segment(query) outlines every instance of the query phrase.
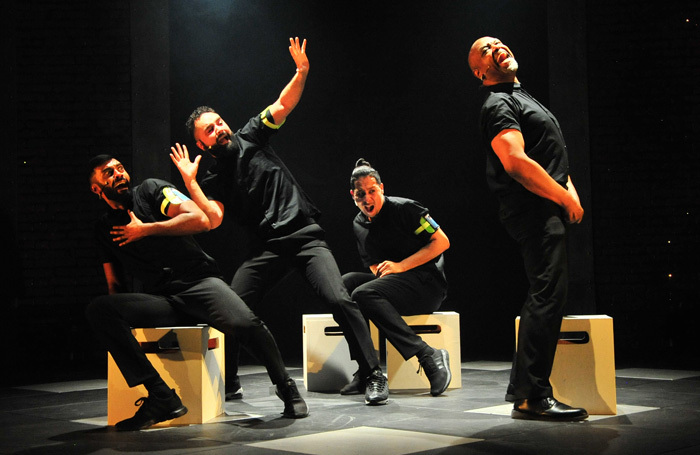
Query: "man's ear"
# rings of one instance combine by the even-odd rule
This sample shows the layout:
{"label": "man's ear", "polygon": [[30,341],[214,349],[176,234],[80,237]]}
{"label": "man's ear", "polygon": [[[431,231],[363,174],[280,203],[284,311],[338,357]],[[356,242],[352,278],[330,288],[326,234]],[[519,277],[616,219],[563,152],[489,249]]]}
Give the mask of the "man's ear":
{"label": "man's ear", "polygon": [[196,143],[197,147],[201,150],[204,151],[206,150],[204,144],[199,140],[197,140]]}
{"label": "man's ear", "polygon": [[354,201],[355,198],[354,197],[354,190],[351,189],[350,191],[351,197]]}
{"label": "man's ear", "polygon": [[101,193],[102,193],[101,189],[96,183],[92,183],[94,184],[91,184],[91,190],[93,193],[98,195],[98,197],[101,197]]}
{"label": "man's ear", "polygon": [[379,185],[381,190],[382,194],[384,194],[384,184],[382,183]]}

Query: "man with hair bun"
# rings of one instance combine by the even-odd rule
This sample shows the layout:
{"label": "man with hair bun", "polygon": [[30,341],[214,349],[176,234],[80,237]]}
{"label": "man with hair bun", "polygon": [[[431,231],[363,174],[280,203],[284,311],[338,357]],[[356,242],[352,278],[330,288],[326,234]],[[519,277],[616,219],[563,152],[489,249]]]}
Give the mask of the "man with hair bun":
{"label": "man with hair bun", "polygon": [[[352,222],[361,259],[370,272],[351,272],[343,276],[344,283],[365,316],[374,323],[406,360],[416,356],[430,383],[430,392],[434,397],[442,394],[451,382],[451,371],[449,365],[449,353],[444,349],[433,349],[412,330],[401,316],[430,313],[437,311],[446,297],[447,283],[443,267],[443,252],[449,248],[449,239],[441,228],[431,217],[428,210],[419,203],[409,199],[384,195],[384,185],[378,172],[365,159],[359,159],[350,179],[351,197],[360,211]],[[355,375],[353,381],[341,390],[341,394],[362,393],[365,386],[361,376]]]}

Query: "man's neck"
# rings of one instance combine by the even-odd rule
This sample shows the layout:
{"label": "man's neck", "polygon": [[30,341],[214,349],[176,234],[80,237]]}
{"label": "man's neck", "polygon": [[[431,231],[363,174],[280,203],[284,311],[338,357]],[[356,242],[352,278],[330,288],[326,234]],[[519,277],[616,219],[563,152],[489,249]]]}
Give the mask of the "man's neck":
{"label": "man's neck", "polygon": [[105,198],[105,202],[114,210],[125,210],[127,209],[125,205],[124,204],[113,201],[106,199]]}
{"label": "man's neck", "polygon": [[500,78],[499,80],[484,80],[482,84],[487,87],[496,85],[500,84],[511,83],[520,83],[520,82],[517,77],[518,76],[513,75],[513,77]]}
{"label": "man's neck", "polygon": [[101,196],[102,199],[111,209],[116,210],[125,210],[130,209],[128,208],[126,203],[114,200],[109,198],[103,193]]}

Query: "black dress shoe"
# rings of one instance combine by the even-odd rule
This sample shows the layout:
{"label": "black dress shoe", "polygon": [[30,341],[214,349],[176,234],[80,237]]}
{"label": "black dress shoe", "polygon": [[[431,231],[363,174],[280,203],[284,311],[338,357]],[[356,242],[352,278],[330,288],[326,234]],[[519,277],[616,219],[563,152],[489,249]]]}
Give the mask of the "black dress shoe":
{"label": "black dress shoe", "polygon": [[282,383],[277,385],[276,390],[276,394],[284,403],[284,407],[283,416],[289,418],[294,418],[294,419],[307,417],[309,414],[308,406],[307,405],[301,396],[293,379],[288,378]]}
{"label": "black dress shoe", "polygon": [[545,420],[552,421],[577,421],[586,419],[588,415],[587,411],[582,408],[574,408],[558,401],[550,396],[546,398],[527,400],[529,399],[515,400],[514,407],[511,416],[515,419]]}
{"label": "black dress shoe", "polygon": [[115,426],[118,431],[136,431],[144,429],[163,421],[171,420],[186,414],[188,410],[183,404],[179,396],[171,388],[171,396],[167,398],[159,398],[154,396],[142,397],[138,399],[135,403],[139,408],[133,417],[118,422]]}
{"label": "black dress shoe", "polygon": [[366,389],[366,380],[358,370],[354,375],[352,381],[344,386],[340,391],[340,395],[351,395],[364,394]]}

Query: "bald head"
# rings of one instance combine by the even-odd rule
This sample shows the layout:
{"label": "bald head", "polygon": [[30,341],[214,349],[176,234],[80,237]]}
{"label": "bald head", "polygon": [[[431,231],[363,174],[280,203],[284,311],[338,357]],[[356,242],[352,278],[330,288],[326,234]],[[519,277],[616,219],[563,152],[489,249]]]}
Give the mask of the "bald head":
{"label": "bald head", "polygon": [[468,56],[468,63],[473,75],[482,81],[482,85],[493,85],[506,82],[517,82],[516,73],[518,68],[518,64],[513,55],[512,51],[498,39],[490,36],[485,36],[476,40],[471,47]]}
{"label": "bald head", "polygon": [[486,36],[478,39],[473,43],[470,49],[468,57],[468,64],[473,72],[478,66],[480,53],[480,49],[488,42],[495,40],[495,38]]}

